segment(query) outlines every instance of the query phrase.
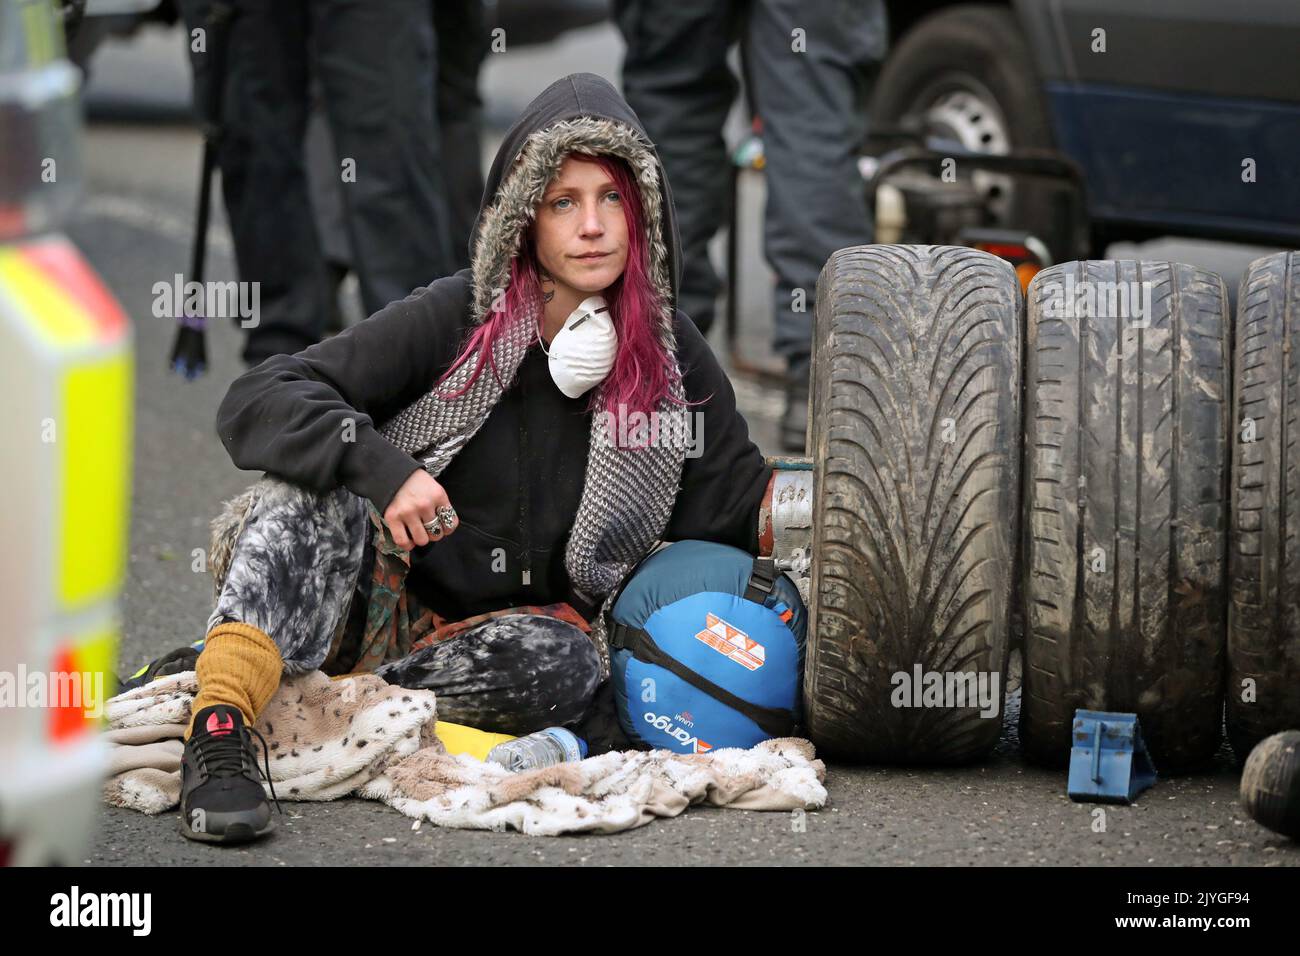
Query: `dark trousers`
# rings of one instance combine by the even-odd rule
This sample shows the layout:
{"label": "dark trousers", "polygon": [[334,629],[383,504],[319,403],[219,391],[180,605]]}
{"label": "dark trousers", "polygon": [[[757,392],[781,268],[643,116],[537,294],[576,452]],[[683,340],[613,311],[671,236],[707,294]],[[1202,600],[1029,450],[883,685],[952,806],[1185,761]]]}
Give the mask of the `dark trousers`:
{"label": "dark trousers", "polygon": [[[471,265],[472,232],[484,190],[481,137],[482,103],[478,90],[479,73],[491,43],[483,0],[430,0],[436,40],[436,68],[435,100],[440,139],[441,176],[448,219],[450,269],[455,272]],[[317,102],[310,113],[307,136],[307,159],[312,201],[325,255],[335,268],[344,271],[354,265],[346,229],[343,189],[323,103]]]}
{"label": "dark trousers", "polygon": [[[275,353],[299,351],[322,339],[329,286],[309,196],[303,149],[312,74],[319,80],[337,156],[348,236],[365,308],[370,313],[453,270],[435,98],[436,52],[429,0],[235,0],[236,13],[228,33],[219,158],[223,190],[241,281],[260,283],[260,315],[249,331],[242,358],[251,364]],[[191,50],[198,112],[208,122],[213,32],[209,30],[207,52]],[[212,0],[180,0],[188,30],[205,26]]]}
{"label": "dark trousers", "polygon": [[472,228],[479,212],[485,186],[481,150],[481,121],[482,103],[478,91],[478,76],[491,42],[483,0],[431,0],[437,37],[437,72],[436,101],[442,140],[441,158],[443,163],[453,271],[469,267],[471,263]]}
{"label": "dark trousers", "polygon": [[871,241],[873,230],[856,158],[866,134],[869,84],[887,49],[886,15],[881,0],[701,0],[685,4],[673,0],[615,0],[616,20],[628,46],[622,72],[624,93],[658,149],[674,193],[684,257],[680,306],[706,334],[712,324],[720,281],[708,258],[708,243],[725,222],[730,196],[730,168],[722,130],[739,86],[725,60],[730,46],[738,41],[751,109],[762,118],[767,194],[764,234],[764,254],[776,275],[774,351],[790,360],[810,352],[817,277],[827,258],[838,249]]}

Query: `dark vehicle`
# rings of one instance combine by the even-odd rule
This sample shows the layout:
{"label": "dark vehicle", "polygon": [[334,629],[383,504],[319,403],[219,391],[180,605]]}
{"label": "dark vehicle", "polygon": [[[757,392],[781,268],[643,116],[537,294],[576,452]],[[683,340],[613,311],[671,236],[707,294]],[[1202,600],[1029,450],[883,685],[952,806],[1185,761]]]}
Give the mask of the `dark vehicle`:
{"label": "dark vehicle", "polygon": [[[1300,7],[1290,0],[1248,0],[1228,5],[1212,0],[1058,0],[1015,0],[1007,4],[893,1],[889,3],[892,49],[873,90],[872,117],[877,127],[919,126],[925,136],[983,154],[1045,149],[1058,151],[1083,170],[1094,255],[1115,240],[1139,240],[1167,234],[1295,246],[1300,243],[1300,182],[1291,175],[1300,142]],[[1047,236],[1053,229],[1046,189],[991,175],[981,183],[992,221]]]}
{"label": "dark vehicle", "polygon": [[[890,52],[873,84],[868,141],[862,144],[860,167],[869,184],[867,206],[875,214],[876,242],[963,245],[986,251],[1012,262],[1024,290],[1038,271],[1059,262],[1101,258],[1111,242],[1147,240],[1166,235],[1290,246],[1300,245],[1300,183],[1289,175],[1300,141],[1300,4],[1284,0],[1251,0],[1230,6],[1208,0],[1076,0],[981,3],[946,0],[887,0]],[[776,374],[742,355],[734,289],[736,243],[733,230],[729,251],[726,338],[734,370],[761,378]],[[756,134],[733,153],[738,170],[763,167],[761,136]]]}

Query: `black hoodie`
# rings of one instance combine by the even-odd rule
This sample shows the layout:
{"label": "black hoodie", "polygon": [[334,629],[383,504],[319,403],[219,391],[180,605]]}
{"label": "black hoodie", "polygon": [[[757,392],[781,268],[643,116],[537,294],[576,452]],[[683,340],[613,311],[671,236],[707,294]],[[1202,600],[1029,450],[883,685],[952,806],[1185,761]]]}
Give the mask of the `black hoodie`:
{"label": "black hoodie", "polygon": [[[338,335],[295,354],[272,356],[234,381],[217,411],[217,432],[237,467],[267,472],[322,492],[343,485],[384,512],[397,490],[422,463],[384,438],[376,428],[428,391],[458,355],[512,249],[479,239],[473,252],[473,266],[421,288]],[[460,518],[460,527],[441,541],[414,549],[407,585],[423,602],[451,620],[505,607],[568,601],[589,617],[592,609],[573,595],[562,557],[585,481],[591,422],[587,394],[569,400],[551,380],[543,350],[534,345],[481,428],[438,477]],[[664,540],[699,539],[727,543],[758,554],[758,509],[771,473],[736,407],[733,389],[697,327],[675,307],[680,270],[679,242],[668,183],[659,164],[663,221],[647,224],[667,247],[677,355],[688,400],[709,399],[690,410],[702,416],[698,457],[688,457]],[[553,83],[530,104],[505,137],[487,179],[479,225],[529,136],[563,119],[587,115],[629,126],[649,142],[633,111],[607,81],[591,74],[575,74]],[[355,440],[341,440],[347,429],[355,429]]]}

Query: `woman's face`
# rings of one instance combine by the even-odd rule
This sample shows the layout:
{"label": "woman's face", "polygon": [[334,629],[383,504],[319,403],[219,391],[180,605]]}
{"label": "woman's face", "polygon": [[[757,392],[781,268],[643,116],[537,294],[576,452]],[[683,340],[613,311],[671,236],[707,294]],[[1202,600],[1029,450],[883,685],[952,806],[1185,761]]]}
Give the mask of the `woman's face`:
{"label": "woman's face", "polygon": [[542,267],[555,281],[558,293],[568,289],[580,299],[607,289],[622,275],[627,261],[628,238],[622,198],[605,171],[597,164],[570,156],[566,158],[557,175],[548,186],[537,211],[535,233],[537,257]]}

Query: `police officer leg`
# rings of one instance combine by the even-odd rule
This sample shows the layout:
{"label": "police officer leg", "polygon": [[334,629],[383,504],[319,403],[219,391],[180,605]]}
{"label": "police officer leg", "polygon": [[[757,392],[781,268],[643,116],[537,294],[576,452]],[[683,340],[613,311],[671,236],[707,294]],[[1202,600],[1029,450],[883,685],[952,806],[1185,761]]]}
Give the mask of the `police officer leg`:
{"label": "police officer leg", "polygon": [[429,0],[316,0],[312,7],[316,59],[335,144],[354,261],[365,308],[369,314],[452,271],[434,89],[437,62]]}
{"label": "police officer leg", "polygon": [[730,169],[722,130],[739,86],[726,61],[727,50],[739,34],[739,4],[734,0],[711,0],[683,4],[672,0],[617,0],[614,14],[627,46],[622,73],[625,97],[644,125],[662,161],[674,195],[683,259],[683,271],[678,305],[706,335],[712,326],[720,283],[708,256],[708,244],[723,224],[730,203]]}
{"label": "police officer leg", "polygon": [[808,367],[817,278],[829,255],[840,248],[870,242],[873,232],[856,156],[866,133],[867,95],[872,68],[883,58],[887,41],[885,11],[879,0],[817,4],[788,0],[755,0],[746,25],[744,43],[745,75],[758,113],[762,117],[767,176],[764,246],[766,258],[777,276],[774,303],[774,351],[786,358],[790,372],[783,440],[789,450],[802,450],[806,411]]}
{"label": "police officer leg", "polygon": [[181,8],[189,33],[196,103],[202,121],[220,121],[221,137],[218,153],[224,199],[233,239],[240,281],[258,283],[258,311],[254,317],[233,317],[248,333],[242,357],[250,366],[273,354],[296,352],[320,340],[324,326],[323,267],[311,210],[301,149],[306,119],[308,18],[303,0],[239,5],[227,33],[228,55],[221,118],[204,115],[209,85],[217,80],[211,72],[211,44],[222,40],[207,22],[210,0],[182,0]]}

